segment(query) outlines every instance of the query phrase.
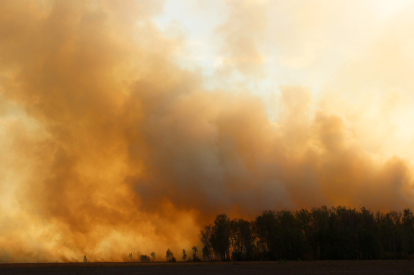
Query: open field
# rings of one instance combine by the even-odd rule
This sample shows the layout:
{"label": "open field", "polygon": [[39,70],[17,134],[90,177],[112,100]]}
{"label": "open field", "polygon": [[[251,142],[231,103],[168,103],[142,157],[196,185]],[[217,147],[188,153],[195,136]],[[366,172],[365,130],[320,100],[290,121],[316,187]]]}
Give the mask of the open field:
{"label": "open field", "polygon": [[22,264],[0,264],[0,274],[77,274],[186,274],[288,274],[395,274],[414,274],[414,261],[400,260],[373,260],[371,261],[295,261],[281,263],[277,262],[227,262],[205,263],[177,263],[173,264],[167,263],[90,263],[44,263]]}

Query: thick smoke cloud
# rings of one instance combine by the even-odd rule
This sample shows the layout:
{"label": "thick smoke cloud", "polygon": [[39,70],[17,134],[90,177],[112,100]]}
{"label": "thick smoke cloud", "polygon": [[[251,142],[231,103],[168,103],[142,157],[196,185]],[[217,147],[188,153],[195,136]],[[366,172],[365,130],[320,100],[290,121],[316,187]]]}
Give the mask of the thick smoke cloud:
{"label": "thick smoke cloud", "polygon": [[[406,160],[396,157],[384,158],[366,149],[360,142],[353,126],[344,115],[333,111],[314,110],[310,88],[289,85],[280,87],[281,93],[278,119],[271,121],[261,98],[245,92],[231,93],[222,90],[204,91],[202,75],[197,71],[186,71],[174,63],[174,54],[183,41],[165,37],[151,21],[152,16],[162,11],[162,3],[157,1],[105,1],[95,2],[83,1],[29,2],[24,5],[17,1],[0,1],[0,10],[0,161],[2,169],[0,175],[0,261],[80,261],[86,253],[89,260],[125,260],[130,252],[148,254],[153,250],[160,256],[169,248],[178,250],[196,243],[199,226],[222,212],[241,217],[251,217],[266,209],[311,207],[325,205],[365,206],[375,210],[396,210],[413,206],[412,168]],[[251,61],[258,65],[261,61],[260,52],[252,42],[233,51],[234,44],[245,41],[245,37],[231,36],[224,50],[233,59],[236,69],[256,77],[258,70],[250,71],[244,59],[238,60],[239,52],[247,52]],[[231,31],[234,24],[227,23],[218,32]],[[263,28],[258,18],[249,18]]]}

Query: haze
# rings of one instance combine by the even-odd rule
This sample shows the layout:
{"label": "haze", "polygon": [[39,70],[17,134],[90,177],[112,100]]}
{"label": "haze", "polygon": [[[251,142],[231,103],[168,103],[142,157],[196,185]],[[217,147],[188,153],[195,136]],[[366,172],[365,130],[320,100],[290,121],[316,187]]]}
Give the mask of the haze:
{"label": "haze", "polygon": [[215,215],[225,212],[232,217],[251,218],[268,209],[292,209],[342,205],[381,211],[413,209],[414,111],[414,4],[410,1],[231,1],[158,1],[154,0],[96,1],[25,1],[2,0],[0,6],[0,262],[45,262],[82,261],[84,254],[91,261],[127,261],[129,253],[149,255],[153,250],[161,258],[168,248],[177,252],[197,244],[200,227],[214,220]]}

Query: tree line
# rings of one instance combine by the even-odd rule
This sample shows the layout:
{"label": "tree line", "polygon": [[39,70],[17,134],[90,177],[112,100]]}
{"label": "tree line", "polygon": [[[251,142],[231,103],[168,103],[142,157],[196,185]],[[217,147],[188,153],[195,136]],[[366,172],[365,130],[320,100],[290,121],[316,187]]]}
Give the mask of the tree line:
{"label": "tree line", "polygon": [[263,260],[296,260],[301,259],[310,260],[373,259],[393,259],[410,258],[414,253],[414,214],[409,208],[401,212],[392,211],[388,213],[372,212],[364,207],[359,210],[340,206],[330,208],[323,206],[318,208],[306,209],[294,211],[284,210],[278,211],[266,210],[252,221],[241,219],[231,219],[225,214],[218,215],[212,225],[204,226],[199,235],[203,247],[202,251],[204,260],[229,260],[240,261]]}

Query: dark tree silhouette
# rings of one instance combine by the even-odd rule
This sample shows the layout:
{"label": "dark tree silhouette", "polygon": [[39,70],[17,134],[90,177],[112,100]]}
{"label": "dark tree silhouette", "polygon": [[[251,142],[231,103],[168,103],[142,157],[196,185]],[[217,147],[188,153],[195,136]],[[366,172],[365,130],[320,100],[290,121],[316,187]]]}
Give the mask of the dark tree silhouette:
{"label": "dark tree silhouette", "polygon": [[169,248],[166,253],[166,258],[168,262],[176,262],[176,260],[173,254]]}
{"label": "dark tree silhouette", "polygon": [[197,261],[198,257],[197,259],[197,252],[198,250],[196,246],[194,246],[192,247],[193,257],[193,261]]}
{"label": "dark tree silhouette", "polygon": [[[394,259],[411,258],[414,254],[414,214],[410,209],[406,209],[402,212],[374,213],[364,207],[359,210],[341,206],[329,208],[324,206],[308,210],[304,209],[296,211],[283,210],[279,211],[266,210],[252,222],[241,219],[230,220],[225,214],[217,215],[213,226],[205,226],[200,232],[199,237],[203,245],[203,259],[212,260],[212,251],[216,257],[222,260],[295,260],[299,259],[318,260],[361,259]],[[193,257],[195,260],[197,248],[193,246]]]}
{"label": "dark tree silhouette", "polygon": [[203,245],[203,249],[202,250],[204,259],[208,259],[210,262],[212,259],[212,255],[211,238],[213,232],[212,227],[212,226],[208,225],[210,226],[205,226],[203,230],[202,229],[199,235],[199,238]]}
{"label": "dark tree silhouette", "polygon": [[226,214],[222,214],[217,216],[213,227],[213,231],[211,235],[211,245],[216,255],[217,255],[223,260],[230,260],[230,221]]}
{"label": "dark tree silhouette", "polygon": [[183,249],[183,256],[182,257],[183,261],[185,261],[187,257],[186,251]]}
{"label": "dark tree silhouette", "polygon": [[140,257],[140,261],[143,262],[150,262],[150,258],[146,255],[141,255]]}

